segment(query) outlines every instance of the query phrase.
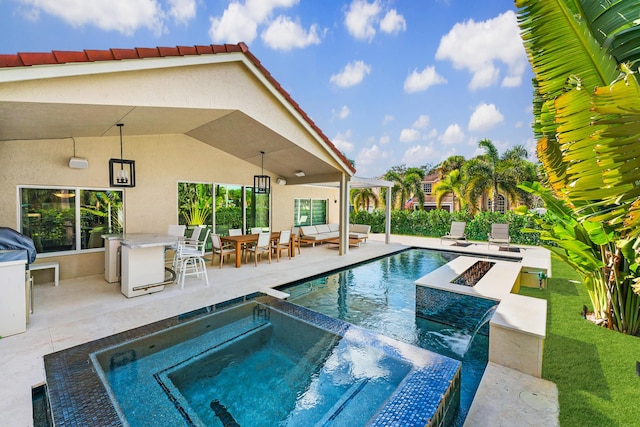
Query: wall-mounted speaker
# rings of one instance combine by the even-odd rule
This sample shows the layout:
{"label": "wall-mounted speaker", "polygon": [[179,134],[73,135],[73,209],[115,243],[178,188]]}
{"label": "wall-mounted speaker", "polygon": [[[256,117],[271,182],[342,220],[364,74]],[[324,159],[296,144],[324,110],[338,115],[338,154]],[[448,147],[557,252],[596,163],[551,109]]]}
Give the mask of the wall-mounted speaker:
{"label": "wall-mounted speaker", "polygon": [[84,158],[75,157],[71,157],[69,161],[69,167],[71,168],[80,169],[84,169],[88,168],[88,160]]}

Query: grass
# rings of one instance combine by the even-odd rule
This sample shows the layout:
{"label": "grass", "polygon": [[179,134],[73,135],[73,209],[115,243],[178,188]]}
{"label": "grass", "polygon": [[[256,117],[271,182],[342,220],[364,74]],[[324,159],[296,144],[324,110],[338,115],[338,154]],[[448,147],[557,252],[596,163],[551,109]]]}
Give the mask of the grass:
{"label": "grass", "polygon": [[590,309],[590,301],[585,288],[579,281],[579,276],[564,262],[554,259],[552,263],[553,278],[548,279],[547,290],[522,288],[520,294],[547,299],[548,304],[547,321],[547,336],[544,344],[543,367],[542,377],[557,384],[559,394],[560,426],[640,426],[640,379],[636,373],[636,360],[640,360],[640,338],[611,331],[582,318],[580,313],[584,304]]}

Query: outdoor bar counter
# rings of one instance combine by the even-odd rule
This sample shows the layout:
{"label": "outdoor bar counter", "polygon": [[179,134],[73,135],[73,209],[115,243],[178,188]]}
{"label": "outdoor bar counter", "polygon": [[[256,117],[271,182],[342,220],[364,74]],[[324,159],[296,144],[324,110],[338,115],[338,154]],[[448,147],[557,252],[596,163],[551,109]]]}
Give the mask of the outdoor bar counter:
{"label": "outdoor bar counter", "polygon": [[[129,298],[160,291],[164,289],[165,281],[165,248],[176,244],[178,237],[160,234],[142,233],[134,233],[122,235],[103,235],[105,242],[105,279],[109,282],[115,282],[119,273],[122,293]],[[120,266],[118,270],[118,261]]]}

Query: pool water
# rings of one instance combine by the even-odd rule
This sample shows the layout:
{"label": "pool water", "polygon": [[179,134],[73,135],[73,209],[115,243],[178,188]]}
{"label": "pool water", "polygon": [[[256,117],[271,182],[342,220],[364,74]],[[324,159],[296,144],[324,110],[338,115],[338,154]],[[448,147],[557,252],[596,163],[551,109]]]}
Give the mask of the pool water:
{"label": "pool water", "polygon": [[292,286],[278,288],[291,295],[288,301],[375,331],[407,343],[462,361],[460,410],[456,425],[462,425],[470,407],[488,361],[488,336],[485,325],[493,311],[489,310],[484,318],[475,319],[472,326],[468,328],[446,324],[416,315],[416,287],[414,281],[456,258],[458,254],[422,249],[412,249],[392,256],[366,263],[356,267]]}

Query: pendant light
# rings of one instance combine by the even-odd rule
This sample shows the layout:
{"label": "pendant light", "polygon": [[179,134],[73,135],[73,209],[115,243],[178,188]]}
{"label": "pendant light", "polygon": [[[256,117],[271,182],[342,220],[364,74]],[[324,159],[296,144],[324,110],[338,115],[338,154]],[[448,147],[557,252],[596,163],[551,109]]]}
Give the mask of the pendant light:
{"label": "pendant light", "polygon": [[262,170],[261,175],[254,175],[254,189],[253,187],[254,194],[268,194],[270,187],[270,176],[264,175],[264,151],[261,151],[262,160],[261,169]]}
{"label": "pendant light", "polygon": [[123,144],[122,129],[124,125],[123,123],[118,123],[120,139],[120,159],[110,159],[109,163],[110,171],[110,185],[113,187],[135,187],[135,161],[131,160],[125,160],[123,157]]}

